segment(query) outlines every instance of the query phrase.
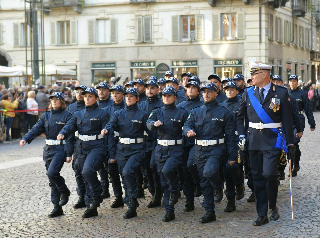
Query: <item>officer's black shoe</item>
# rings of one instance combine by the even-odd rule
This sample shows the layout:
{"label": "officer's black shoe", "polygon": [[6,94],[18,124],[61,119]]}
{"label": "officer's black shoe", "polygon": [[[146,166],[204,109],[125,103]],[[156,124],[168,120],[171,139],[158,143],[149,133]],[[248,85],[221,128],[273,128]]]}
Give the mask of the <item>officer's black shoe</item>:
{"label": "officer's black shoe", "polygon": [[296,177],[297,176],[297,172],[299,172],[294,168],[292,171],[292,177]]}
{"label": "officer's black shoe", "polygon": [[171,192],[170,195],[169,205],[173,205],[177,203],[178,201],[178,199],[181,195],[180,191],[173,191],[175,192]]}
{"label": "officer's black shoe", "polygon": [[250,202],[255,202],[255,197],[253,191],[247,200],[247,202],[252,203]]}
{"label": "officer's black shoe", "polygon": [[171,221],[175,219],[175,214],[172,210],[171,212],[167,212],[163,218],[162,219],[163,222],[167,222]]}
{"label": "officer's black shoe", "polygon": [[216,188],[218,189],[214,189],[214,194],[215,192],[214,199],[217,204],[218,203],[222,200],[223,196],[223,189],[221,188]]}
{"label": "officer's black shoe", "polygon": [[93,197],[92,201],[90,205],[90,209],[97,209],[100,205],[100,204],[103,200],[104,199],[100,196],[96,196],[98,197]]}
{"label": "officer's black shoe", "polygon": [[236,210],[235,201],[234,197],[233,199],[228,199],[228,202],[226,208],[225,207],[224,212],[232,212]]}
{"label": "officer's black shoe", "polygon": [[109,198],[110,196],[109,189],[103,189],[103,190],[101,195],[102,199]]}
{"label": "officer's black shoe", "polygon": [[214,211],[210,212],[207,212],[201,219],[200,217],[200,222],[203,223],[208,223],[212,221],[216,221],[216,216]]}
{"label": "officer's black shoe", "polygon": [[148,178],[149,177],[145,176],[143,178],[143,189],[147,189],[148,187]]}
{"label": "officer's black shoe", "polygon": [[59,205],[62,206],[66,205],[67,204],[69,200],[70,192],[68,189],[65,193],[61,193]]}
{"label": "officer's black shoe", "polygon": [[122,207],[124,206],[124,202],[122,196],[118,196],[111,205],[111,208],[117,208]]}
{"label": "officer's black shoe", "polygon": [[81,208],[86,207],[84,197],[80,196],[77,202],[73,207],[74,209],[78,209]]}
{"label": "officer's black shoe", "polygon": [[197,184],[196,186],[195,184],[194,197],[200,197],[202,194],[202,190],[200,184]]}
{"label": "officer's black shoe", "polygon": [[275,206],[272,210],[271,208],[270,221],[275,221],[279,219],[280,217],[280,215],[279,215],[277,206]]}
{"label": "officer's black shoe", "polygon": [[55,206],[51,213],[47,216],[50,218],[52,218],[60,216],[64,214],[61,206]]}
{"label": "officer's black shoe", "polygon": [[97,208],[88,208],[84,213],[82,216],[84,218],[88,218],[96,216],[98,216]]}
{"label": "officer's black shoe", "polygon": [[130,198],[128,209],[124,216],[124,219],[129,219],[137,216],[137,214],[136,210],[139,205],[139,204],[136,198]]}
{"label": "officer's black shoe", "polygon": [[138,187],[138,198],[144,198],[145,197],[144,190],[142,187]]}
{"label": "officer's black shoe", "polygon": [[245,188],[243,184],[239,185],[237,185],[236,188],[236,200],[239,200],[243,198],[244,196],[244,192]]}
{"label": "officer's black shoe", "polygon": [[146,206],[149,208],[155,208],[153,207],[161,206],[162,191],[161,188],[156,188],[155,193],[153,197],[153,200]]}
{"label": "officer's black shoe", "polygon": [[294,163],[294,167],[298,172],[300,169],[299,162],[295,162],[297,163]]}
{"label": "officer's black shoe", "polygon": [[283,170],[279,170],[279,180],[285,180],[285,172]]}
{"label": "officer's black shoe", "polygon": [[259,216],[255,222],[254,221],[253,226],[260,226],[265,224],[269,222],[269,220],[267,216]]}
{"label": "officer's black shoe", "polygon": [[246,172],[244,175],[244,179],[248,179],[249,177],[249,176]]}
{"label": "officer's black shoe", "polygon": [[194,210],[194,201],[188,201],[187,199],[186,204],[184,208],[184,212],[189,212]]}

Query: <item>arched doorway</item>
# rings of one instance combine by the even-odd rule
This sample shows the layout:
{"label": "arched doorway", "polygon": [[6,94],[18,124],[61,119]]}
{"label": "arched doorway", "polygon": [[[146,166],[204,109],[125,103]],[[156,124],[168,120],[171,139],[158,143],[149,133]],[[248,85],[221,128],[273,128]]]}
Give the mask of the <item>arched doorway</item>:
{"label": "arched doorway", "polygon": [[160,63],[156,68],[156,76],[159,78],[164,78],[165,72],[170,70],[170,68],[167,64],[163,63]]}
{"label": "arched doorway", "polygon": [[[0,66],[4,66],[9,67],[7,66],[11,67],[12,63],[12,60],[8,53],[1,49],[0,50]],[[7,89],[9,86],[9,78],[7,77],[0,77],[0,84],[2,85],[4,83]]]}

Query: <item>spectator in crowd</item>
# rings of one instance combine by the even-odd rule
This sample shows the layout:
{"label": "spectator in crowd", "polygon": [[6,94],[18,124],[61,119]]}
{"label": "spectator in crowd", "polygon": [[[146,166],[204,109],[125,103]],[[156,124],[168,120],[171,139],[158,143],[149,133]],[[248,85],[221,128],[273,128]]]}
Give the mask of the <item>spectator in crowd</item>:
{"label": "spectator in crowd", "polygon": [[315,111],[317,102],[317,96],[315,88],[315,85],[313,85],[315,84],[311,85],[308,92],[308,96],[310,103],[311,108],[313,112]]}
{"label": "spectator in crowd", "polygon": [[[40,109],[44,109],[48,108],[49,104],[50,104],[50,100],[48,96],[45,93],[45,87],[41,85],[41,86],[38,87],[38,92],[36,96],[36,100],[38,104],[38,108]],[[42,114],[46,111],[40,111],[39,110],[38,115],[40,119],[42,116]]]}
{"label": "spectator in crowd", "polygon": [[[38,104],[35,99],[36,95],[35,96],[35,91],[29,91],[27,95],[28,99],[27,100],[27,110],[37,110],[38,108]],[[39,111],[29,111],[27,112],[27,116],[29,123],[29,128],[26,129],[31,129],[35,124],[37,120],[38,112]]]}
{"label": "spectator in crowd", "polygon": [[9,111],[4,113],[5,117],[4,122],[5,123],[7,127],[6,134],[6,141],[10,141],[11,140],[10,135],[10,131],[12,126],[13,120],[15,116],[14,109],[18,108],[18,99],[15,99],[13,103],[10,101],[9,96],[8,94],[7,94],[3,96],[2,103],[3,109]]}
{"label": "spectator in crowd", "polygon": [[68,88],[64,88],[62,93],[64,97],[66,106],[67,107],[72,103],[73,99],[71,92]]}
{"label": "spectator in crowd", "polygon": [[[15,112],[15,116],[13,119],[13,123],[11,129],[11,137],[13,140],[16,139],[21,139],[21,130],[23,127],[21,126],[21,122],[25,123],[25,113],[23,112]],[[17,90],[16,97],[18,101],[18,108],[14,111],[19,110],[25,110],[26,108],[22,102],[21,101],[22,97],[23,98],[22,92]]]}
{"label": "spectator in crowd", "polygon": [[[27,133],[27,113],[25,112],[20,112],[19,115],[19,126],[21,134],[21,138],[22,137]],[[25,95],[25,92],[22,91],[21,93],[21,97],[18,93],[19,97],[17,97],[22,99],[19,99],[19,103],[18,110],[27,110],[27,100],[24,95]]]}

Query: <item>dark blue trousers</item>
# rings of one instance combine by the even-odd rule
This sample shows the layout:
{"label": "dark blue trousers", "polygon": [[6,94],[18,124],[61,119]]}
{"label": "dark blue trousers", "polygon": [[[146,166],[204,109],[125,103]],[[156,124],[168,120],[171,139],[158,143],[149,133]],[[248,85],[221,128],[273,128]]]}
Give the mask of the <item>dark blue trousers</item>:
{"label": "dark blue trousers", "polygon": [[83,176],[82,175],[82,171],[80,166],[78,162],[77,161],[77,156],[76,151],[73,155],[72,167],[74,171],[76,180],[77,187],[76,188],[77,193],[79,197],[85,197],[86,187]]}
{"label": "dark blue trousers", "polygon": [[[183,187],[183,191],[188,201],[193,201],[194,199],[194,186],[193,177],[191,173],[190,172],[188,165],[190,154],[191,153],[192,153],[191,157],[193,162],[193,150],[190,149],[194,146],[190,146],[192,147],[186,147],[184,148],[182,164],[181,165],[183,173],[183,178],[184,182]],[[194,167],[193,163],[192,164],[190,167]]]}
{"label": "dark blue trousers", "polygon": [[106,156],[105,157],[103,161],[103,165],[99,171],[98,171],[100,176],[100,180],[102,188],[107,190],[109,189],[109,185],[108,170],[108,158],[110,157]]}
{"label": "dark blue trousers", "polygon": [[121,183],[120,179],[120,175],[117,162],[115,163],[110,163],[109,161],[108,170],[110,177],[111,183],[113,188],[114,196],[118,197],[123,195]]}

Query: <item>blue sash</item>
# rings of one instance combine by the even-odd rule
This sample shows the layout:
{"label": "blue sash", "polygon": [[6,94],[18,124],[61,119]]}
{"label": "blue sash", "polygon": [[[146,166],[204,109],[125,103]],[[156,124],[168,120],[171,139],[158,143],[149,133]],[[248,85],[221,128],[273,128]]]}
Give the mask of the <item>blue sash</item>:
{"label": "blue sash", "polygon": [[[254,95],[254,87],[251,87],[247,89],[247,92],[250,100],[255,111],[261,120],[264,124],[273,123],[275,123],[274,122],[266,112],[263,108],[259,101]],[[276,145],[274,147],[278,149],[284,150],[286,154],[288,152],[285,139],[282,132],[283,130],[281,126],[280,130],[277,128],[271,128],[271,129],[273,132],[278,134]]]}

